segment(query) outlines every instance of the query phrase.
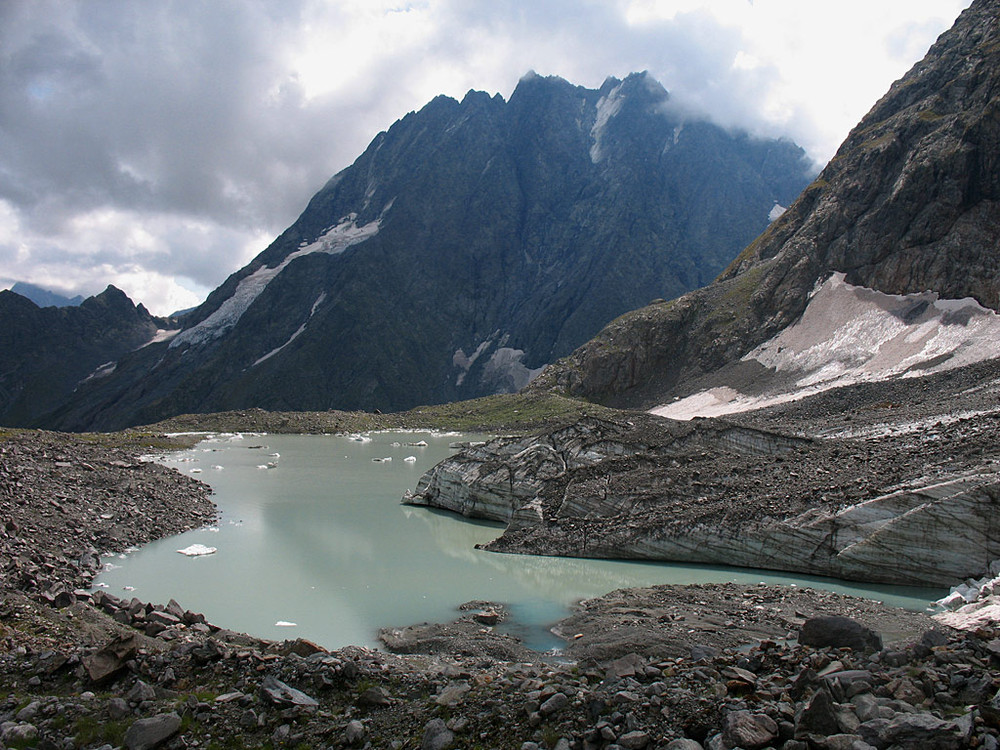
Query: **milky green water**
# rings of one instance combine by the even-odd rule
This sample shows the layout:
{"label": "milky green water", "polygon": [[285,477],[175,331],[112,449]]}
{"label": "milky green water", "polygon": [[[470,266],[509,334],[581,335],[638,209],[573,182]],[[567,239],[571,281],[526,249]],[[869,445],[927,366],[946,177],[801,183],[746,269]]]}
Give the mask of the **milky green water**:
{"label": "milky green water", "polygon": [[[860,586],[819,578],[797,577],[750,570],[673,564],[605,561],[495,554],[473,548],[498,536],[503,528],[428,509],[401,506],[400,498],[406,489],[414,489],[422,473],[453,452],[449,444],[482,436],[417,432],[371,433],[358,440],[347,436],[247,435],[209,437],[191,450],[157,459],[210,484],[222,515],[218,525],[157,541],[124,556],[104,558],[108,568],[94,583],[116,595],[163,603],[173,598],[187,609],[204,613],[213,624],[271,639],[304,637],[332,649],[349,644],[375,646],[377,628],[453,619],[460,604],[476,599],[504,602],[514,615],[509,627],[539,651],[557,647],[561,643],[547,632],[550,625],[567,614],[573,602],[624,587],[665,583],[744,582],[784,582],[864,596],[918,610],[945,592],[929,589]],[[214,554],[192,558],[176,552],[195,543],[218,549]]]}

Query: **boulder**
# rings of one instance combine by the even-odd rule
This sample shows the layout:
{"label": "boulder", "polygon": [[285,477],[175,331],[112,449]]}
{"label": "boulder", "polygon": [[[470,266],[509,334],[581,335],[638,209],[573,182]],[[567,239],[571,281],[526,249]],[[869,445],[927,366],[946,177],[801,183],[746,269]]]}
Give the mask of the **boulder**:
{"label": "boulder", "polygon": [[171,712],[135,721],[126,732],[124,738],[124,743],[128,750],[150,750],[159,746],[175,735],[181,727],[181,718],[177,713]]}
{"label": "boulder", "polygon": [[824,616],[807,619],[800,628],[798,638],[800,644],[821,648],[850,648],[857,651],[870,652],[881,650],[882,640],[879,634],[863,625],[849,618],[841,616]]}

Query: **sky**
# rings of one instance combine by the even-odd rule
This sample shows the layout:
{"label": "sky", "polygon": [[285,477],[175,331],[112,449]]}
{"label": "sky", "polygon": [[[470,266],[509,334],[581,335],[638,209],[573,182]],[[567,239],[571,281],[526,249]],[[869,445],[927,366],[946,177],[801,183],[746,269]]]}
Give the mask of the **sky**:
{"label": "sky", "polygon": [[96,294],[112,283],[159,316],[195,305],[291,224],[329,177],[351,164],[377,134],[441,93],[460,99],[470,88],[508,97],[529,69],[595,89],[607,78],[647,69],[689,113],[762,136],[791,138],[821,167],[864,114],[954,21],[970,0],[533,0],[77,0],[0,0],[0,289],[24,280],[70,296]]}

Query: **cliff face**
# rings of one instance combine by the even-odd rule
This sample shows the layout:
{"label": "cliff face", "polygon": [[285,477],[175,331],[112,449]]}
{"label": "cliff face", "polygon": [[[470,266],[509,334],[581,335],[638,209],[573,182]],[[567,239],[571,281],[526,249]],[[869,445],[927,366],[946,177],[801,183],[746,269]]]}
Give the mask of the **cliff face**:
{"label": "cliff face", "polygon": [[440,96],[377,136],[365,152],[317,193],[298,220],[262,253],[213,292],[173,340],[120,363],[115,375],[95,389],[86,389],[51,422],[65,428],[118,427],[181,413],[257,407],[275,410],[378,409],[387,411],[518,390],[545,364],[572,351],[616,316],[656,298],[671,298],[709,282],[765,227],[775,202],[788,205],[808,181],[803,151],[789,142],[756,139],[684,118],[673,110],[666,90],[644,73],[591,90],[531,74],[521,81],[508,101],[471,91],[461,102]]}
{"label": "cliff face", "polygon": [[715,283],[669,304],[652,305],[620,317],[592,340],[548,371],[537,387],[561,387],[571,393],[611,404],[650,406],[691,390],[691,382],[736,360],[799,318],[815,285],[835,272],[843,273],[848,283],[894,294],[933,291],[949,299],[973,298],[984,307],[1000,311],[1000,143],[1000,4],[995,0],[977,0],[931,48],[926,56],[883,97],[850,134],[828,166],[781,218],[745,249]]}

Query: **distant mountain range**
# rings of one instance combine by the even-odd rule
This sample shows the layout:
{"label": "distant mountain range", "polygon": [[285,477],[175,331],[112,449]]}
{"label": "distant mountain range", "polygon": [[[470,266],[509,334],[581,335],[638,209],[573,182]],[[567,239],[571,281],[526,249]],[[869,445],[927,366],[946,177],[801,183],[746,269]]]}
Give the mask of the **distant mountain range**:
{"label": "distant mountain range", "polygon": [[0,291],[0,421],[6,425],[30,425],[36,423],[39,416],[59,407],[74,396],[75,389],[91,378],[105,376],[112,372],[118,358],[153,340],[157,331],[168,322],[151,316],[142,305],[135,306],[121,290],[110,285],[105,291],[74,306],[39,306],[27,297],[10,290]]}
{"label": "distant mountain range", "polygon": [[28,299],[40,307],[69,307],[81,305],[85,297],[79,295],[70,298],[30,283],[18,281],[9,290]]}
{"label": "distant mountain range", "polygon": [[119,357],[112,373],[82,385],[52,413],[35,412],[35,423],[70,429],[118,428],[182,413],[253,407],[287,410],[363,409],[387,411],[520,389],[548,363],[573,351],[613,318],[657,298],[669,299],[710,282],[809,182],[809,165],[802,150],[788,141],[758,139],[682,115],[659,83],[643,72],[590,89],[529,73],[508,99],[472,91],[460,102],[442,95],[378,135],[353,165],[334,176],[312,199],[301,216],[262,253],[213,292],[173,338]]}

